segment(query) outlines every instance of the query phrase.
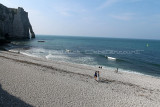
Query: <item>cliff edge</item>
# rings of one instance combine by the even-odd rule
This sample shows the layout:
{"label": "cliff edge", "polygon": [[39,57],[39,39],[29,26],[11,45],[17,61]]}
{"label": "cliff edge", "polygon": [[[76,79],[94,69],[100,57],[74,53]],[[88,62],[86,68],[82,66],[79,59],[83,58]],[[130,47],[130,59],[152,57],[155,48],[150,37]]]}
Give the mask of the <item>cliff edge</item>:
{"label": "cliff edge", "polygon": [[1,4],[0,5],[0,41],[4,40],[13,39],[24,39],[35,38],[35,34],[34,33],[28,17],[28,13],[26,11],[25,12],[23,8],[19,7],[18,8],[18,9],[11,8],[7,8],[7,7]]}

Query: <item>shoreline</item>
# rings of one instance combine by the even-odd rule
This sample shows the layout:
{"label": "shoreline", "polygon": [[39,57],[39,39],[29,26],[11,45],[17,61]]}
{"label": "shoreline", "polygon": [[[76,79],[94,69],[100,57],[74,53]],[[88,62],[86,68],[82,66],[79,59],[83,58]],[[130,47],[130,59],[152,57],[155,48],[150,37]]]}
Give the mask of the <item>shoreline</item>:
{"label": "shoreline", "polygon": [[[103,69],[99,69],[97,64],[96,66],[92,65],[82,64],[70,62],[60,61],[54,60],[56,61],[45,58],[32,55],[29,55],[25,53],[20,52],[19,54],[17,49],[17,51],[9,50],[8,51],[5,47],[5,51],[10,52],[14,54],[24,55],[25,56],[32,59],[32,58],[35,59],[33,58],[37,59],[42,60],[45,62],[51,62],[49,63],[53,62],[58,64],[61,63],[72,66],[73,65],[75,65],[78,69],[79,67],[77,66],[81,66],[80,69],[81,67],[87,69],[85,68],[90,68],[87,70],[94,70],[94,71],[98,70],[102,71],[100,70],[104,71],[108,71],[116,74],[122,74],[120,73],[124,74],[122,73],[127,74],[135,75],[139,76],[137,75],[142,76],[143,76],[151,78],[160,79],[160,78],[159,76],[155,76],[142,73],[134,71],[129,72],[131,71],[129,70],[130,71],[126,70],[121,71],[121,70],[120,68],[118,73],[115,73],[116,67],[114,71],[112,68],[112,67],[105,67],[104,65]],[[35,63],[31,63],[36,65],[38,64]],[[40,64],[39,66],[41,66]],[[109,68],[109,70],[107,69]]]}
{"label": "shoreline", "polygon": [[[100,66],[101,66],[103,65],[94,65],[84,64],[71,62],[67,61],[69,62],[64,61],[60,61],[56,60],[55,61],[50,59],[44,58],[46,57],[40,57],[35,55],[27,54],[29,53],[20,52],[20,54],[30,57],[43,59],[44,60],[56,62],[60,62],[73,64],[77,64],[77,67],[79,65],[93,67],[94,68],[98,67],[97,68]],[[149,74],[136,71],[128,70],[121,68],[119,68],[119,72],[133,74],[141,75],[148,76],[148,77],[160,79],[160,76],[157,76],[153,74],[154,75]],[[114,70],[114,67],[103,66],[103,68],[104,70],[108,70],[113,72],[117,69],[116,66]],[[18,50],[16,50],[8,49],[4,48],[5,50],[10,52],[17,53],[18,53]]]}
{"label": "shoreline", "polygon": [[[25,55],[12,52],[4,51],[0,51],[1,68],[0,73],[1,73],[0,78],[0,83],[5,90],[12,95],[17,97],[24,101],[28,104],[35,106],[47,106],[52,105],[59,106],[63,106],[67,105],[72,106],[83,106],[82,103],[86,106],[97,106],[96,100],[100,101],[99,106],[103,106],[107,104],[109,106],[138,106],[136,105],[143,106],[155,106],[160,104],[160,79],[144,75],[140,75],[121,72],[116,73],[113,71],[109,71],[105,69],[100,69],[96,67],[88,66],[77,64],[62,62],[46,60],[41,58],[37,58],[31,57]],[[95,82],[93,75],[96,70],[100,70],[100,78],[101,78],[100,82]],[[57,96],[61,96],[59,101]],[[67,103],[69,99],[69,101],[73,103]],[[28,95],[25,93],[31,93]],[[37,103],[41,101],[41,104]]]}
{"label": "shoreline", "polygon": [[[72,66],[78,68],[83,69],[81,68],[88,70],[92,70],[94,75],[94,71],[107,71],[111,72],[115,74],[126,74],[130,75],[139,76],[151,78],[160,79],[160,77],[156,76],[149,75],[141,73],[134,71],[136,72],[132,71],[134,72],[124,71],[120,71],[120,69],[118,73],[115,73],[116,67],[115,70],[108,69],[107,67],[103,67],[103,69],[99,69],[98,66],[83,64],[74,63],[70,62],[60,61],[55,60],[57,61],[47,59],[47,58],[32,56],[27,55],[23,53],[18,53],[18,49],[17,51],[12,51],[6,49],[1,51],[4,51],[15,54],[21,55],[27,57],[31,59],[35,59],[33,60],[38,59],[40,61],[42,60],[44,62],[48,62],[53,63],[51,62],[58,64],[62,64],[60,63],[67,65],[68,67],[68,65],[72,67]],[[11,59],[12,60],[17,60],[15,61],[23,63],[32,64],[38,66],[50,68],[50,69],[54,69],[54,67],[52,68],[52,66],[44,66],[42,63],[42,65],[37,63],[33,63],[29,61],[30,62],[26,61],[14,59]],[[65,71],[66,70],[60,69],[58,69],[59,70]],[[6,57],[4,58],[10,59]],[[57,69],[57,67],[56,69],[55,67],[56,71]],[[2,57],[1,55],[0,57]],[[73,71],[72,73],[74,73]]]}
{"label": "shoreline", "polygon": [[[42,54],[42,57],[37,55],[34,55],[30,53],[25,52],[25,50],[26,50],[29,48],[25,49],[24,48],[17,46],[19,45],[13,44],[12,45],[8,46],[10,45],[4,47],[4,49],[11,52],[15,52],[15,53],[19,51],[19,50],[23,50],[21,52],[21,54],[31,57],[42,58],[40,59],[51,60],[51,61],[53,60],[45,57],[49,55],[43,56]],[[119,68],[119,71],[129,73],[133,73],[141,75],[152,76],[150,77],[160,78],[160,75],[159,74],[157,75],[153,73],[147,73],[149,72],[146,73],[145,71],[135,70],[127,69],[123,68]],[[96,67],[101,66],[103,66],[103,69],[107,69],[108,70],[109,68],[110,71],[114,71],[118,68],[114,67],[107,66],[103,65],[105,66],[101,65],[98,65],[97,63],[97,65],[85,63],[86,64],[75,62],[67,61],[63,61],[61,62],[72,63],[80,65],[82,65],[86,66],[84,65],[89,66],[98,66]],[[54,60],[58,62],[60,60]],[[62,58],[61,60],[63,60]]]}

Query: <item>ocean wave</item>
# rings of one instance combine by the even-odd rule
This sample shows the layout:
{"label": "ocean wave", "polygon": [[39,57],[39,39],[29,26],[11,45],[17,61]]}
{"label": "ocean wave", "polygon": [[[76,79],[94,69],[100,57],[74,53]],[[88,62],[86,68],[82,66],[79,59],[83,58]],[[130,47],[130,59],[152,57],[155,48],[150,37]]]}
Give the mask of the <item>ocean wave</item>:
{"label": "ocean wave", "polygon": [[[105,65],[106,66],[100,65],[98,65],[98,63],[96,62],[94,57],[87,56],[81,57],[77,57],[71,58],[65,55],[61,55],[61,54],[59,55],[51,54],[52,52],[54,53],[58,53],[58,51],[50,51],[50,53],[44,57],[49,60],[54,60],[68,62],[80,64],[87,65],[95,67],[95,65],[98,69],[98,66],[104,66],[103,67],[103,69],[105,69],[109,71],[114,71],[118,68],[114,67],[110,67]],[[133,73],[136,74],[142,75],[146,75],[148,74],[140,73],[141,72],[125,69],[119,68],[119,72]],[[43,56],[34,53],[22,52],[23,51],[19,52],[24,55],[26,55],[32,57],[41,57]],[[125,60],[116,58],[114,60],[119,61],[125,62]],[[115,57],[112,57],[108,60],[112,60],[114,59],[111,59]],[[16,52],[18,51],[12,50],[10,51],[14,51]]]}
{"label": "ocean wave", "polygon": [[[118,71],[119,72],[123,72],[121,73],[125,72],[123,73],[129,73],[133,74],[142,75],[153,76],[151,75],[150,75],[140,72],[134,70],[130,70],[121,68],[118,68]],[[116,71],[117,69],[116,67],[113,67],[103,66],[103,69],[105,69],[109,71]],[[97,67],[98,67],[98,66],[97,65]]]}
{"label": "ocean wave", "polygon": [[143,62],[143,63],[156,67],[160,68],[160,64],[155,63],[151,62]]}
{"label": "ocean wave", "polygon": [[117,58],[116,61],[117,62],[128,63],[132,64],[132,62],[128,61],[129,60]]}
{"label": "ocean wave", "polygon": [[20,52],[21,54],[32,57],[39,57],[36,55],[34,55],[30,53]]}
{"label": "ocean wave", "polygon": [[18,53],[18,50],[10,49],[5,48],[10,52],[13,52]]}
{"label": "ocean wave", "polygon": [[64,51],[62,50],[49,50],[48,53],[54,55],[63,55],[64,53]]}
{"label": "ocean wave", "polygon": [[133,63],[127,59],[123,58],[124,59],[120,58],[117,58],[108,56],[101,54],[97,55],[102,58],[104,58],[108,60],[115,61],[121,63],[131,63],[129,64]]}
{"label": "ocean wave", "polygon": [[150,65],[153,65],[159,67],[160,67],[160,64],[153,63]]}
{"label": "ocean wave", "polygon": [[45,49],[41,48],[32,48],[29,50],[27,51],[31,51],[33,53],[45,53],[47,51]]}
{"label": "ocean wave", "polygon": [[81,64],[93,65],[97,65],[99,63],[96,62],[94,57],[86,56],[82,57],[78,57],[72,58],[70,59],[72,63],[73,62]]}
{"label": "ocean wave", "polygon": [[64,55],[55,55],[49,54],[45,56],[47,60],[48,59],[52,59],[55,60],[53,59],[57,60],[55,59],[62,60],[66,60],[70,58]]}
{"label": "ocean wave", "polygon": [[112,61],[116,61],[116,58],[108,56],[105,56],[106,59],[107,57],[107,59]]}

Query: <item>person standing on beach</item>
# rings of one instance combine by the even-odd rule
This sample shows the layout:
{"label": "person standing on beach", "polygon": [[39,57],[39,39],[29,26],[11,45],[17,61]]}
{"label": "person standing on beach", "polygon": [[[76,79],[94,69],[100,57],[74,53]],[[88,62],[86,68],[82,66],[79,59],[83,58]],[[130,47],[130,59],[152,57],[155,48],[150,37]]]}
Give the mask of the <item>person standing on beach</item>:
{"label": "person standing on beach", "polygon": [[100,77],[99,72],[99,71],[97,71],[97,81],[99,81],[99,75]]}
{"label": "person standing on beach", "polygon": [[115,73],[118,73],[118,67],[116,71],[115,69]]}
{"label": "person standing on beach", "polygon": [[94,77],[97,82],[97,71],[95,71]]}
{"label": "person standing on beach", "polygon": [[102,66],[100,66],[98,67],[102,69]]}

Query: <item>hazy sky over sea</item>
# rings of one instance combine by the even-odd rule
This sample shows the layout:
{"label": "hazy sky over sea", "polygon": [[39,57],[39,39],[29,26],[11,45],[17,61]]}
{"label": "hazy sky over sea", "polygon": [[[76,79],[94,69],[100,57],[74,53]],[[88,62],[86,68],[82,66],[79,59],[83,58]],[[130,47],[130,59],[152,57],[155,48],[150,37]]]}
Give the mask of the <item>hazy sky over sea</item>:
{"label": "hazy sky over sea", "polygon": [[16,8],[19,7],[23,7],[29,14],[30,21],[33,27],[34,32],[37,34],[60,35],[83,36],[97,36],[125,38],[139,38],[156,39],[160,39],[160,0],[0,0],[0,4],[1,3],[8,7],[12,7]]}

